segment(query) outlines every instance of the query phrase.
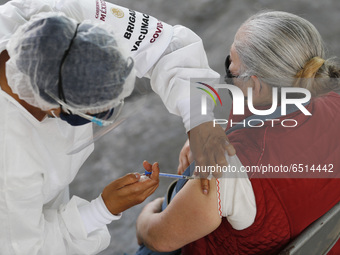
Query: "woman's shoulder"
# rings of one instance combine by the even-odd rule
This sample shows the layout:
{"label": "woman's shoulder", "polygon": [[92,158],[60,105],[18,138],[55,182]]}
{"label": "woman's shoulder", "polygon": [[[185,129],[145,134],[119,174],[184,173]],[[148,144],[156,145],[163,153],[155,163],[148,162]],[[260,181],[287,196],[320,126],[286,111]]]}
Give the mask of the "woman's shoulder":
{"label": "woman's shoulder", "polygon": [[340,110],[340,94],[339,94],[335,92],[330,92],[326,94],[318,97],[316,97],[313,101],[313,106],[314,104],[312,115],[315,119],[316,116],[320,122],[322,119],[322,123],[330,122],[334,123],[334,121],[339,121],[340,123],[340,119],[338,114]]}
{"label": "woman's shoulder", "polygon": [[324,103],[327,102],[333,102],[339,105],[340,107],[340,94],[333,91],[326,94],[319,96],[315,98],[314,97],[314,102],[318,104]]}

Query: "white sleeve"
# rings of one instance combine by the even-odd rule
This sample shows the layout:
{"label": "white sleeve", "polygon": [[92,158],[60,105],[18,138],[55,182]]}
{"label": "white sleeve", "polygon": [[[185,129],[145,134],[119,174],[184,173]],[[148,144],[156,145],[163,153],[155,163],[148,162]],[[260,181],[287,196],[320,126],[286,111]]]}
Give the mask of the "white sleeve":
{"label": "white sleeve", "polygon": [[111,214],[109,210],[107,208],[103,200],[101,194],[99,197],[91,201],[91,203],[85,205],[79,208],[79,211],[85,225],[85,227],[87,231],[87,233],[91,233],[93,231],[101,228],[115,220],[119,220],[121,218],[122,214],[122,213],[115,215]]}
{"label": "white sleeve", "polygon": [[202,123],[213,120],[213,105],[209,105],[207,111],[207,115],[202,116],[199,112],[192,109],[200,109],[191,104],[194,102],[199,103],[201,99],[201,93],[196,89],[191,89],[190,79],[202,79],[211,81],[211,85],[218,83],[220,76],[209,67],[206,55],[201,38],[188,28],[181,26],[171,26],[151,16],[131,10],[100,0],[61,0],[57,5],[57,9],[63,12],[69,16],[80,21],[85,19],[89,19],[104,22],[115,28],[115,33],[130,50],[131,55],[134,59],[138,77],[147,77],[151,79],[151,85],[153,89],[162,99],[169,112],[181,116],[187,131]]}
{"label": "white sleeve", "polygon": [[226,158],[230,166],[223,171],[223,178],[216,179],[218,202],[218,209],[221,217],[226,217],[227,219],[234,229],[239,230],[245,229],[253,224],[256,214],[256,206],[255,197],[250,180],[249,180],[246,172],[243,172],[242,164],[237,156],[235,155],[231,157],[226,154]]}
{"label": "white sleeve", "polygon": [[148,73],[151,80],[151,85],[154,91],[159,94],[170,113],[182,116],[186,132],[202,123],[213,120],[213,104],[208,105],[207,115],[201,115],[201,110],[200,105],[201,95],[200,91],[196,88],[195,83],[191,84],[191,81],[200,81],[209,82],[209,85],[213,86],[219,82],[220,75],[210,68],[208,62],[201,38],[188,28],[179,25],[174,27],[174,31],[172,39],[167,49],[160,59]]}
{"label": "white sleeve", "polygon": [[63,12],[69,17],[81,22],[85,20],[89,20],[106,23],[112,28],[118,40],[130,50],[131,54],[135,61],[135,66],[138,77],[143,77],[146,73],[155,63],[160,57],[168,46],[173,34],[173,27],[151,16],[100,0],[12,0],[1,6],[0,7],[0,49],[4,50],[9,39],[17,28],[29,20],[31,16],[41,12]]}
{"label": "white sleeve", "polygon": [[86,206],[89,202],[74,196],[67,204],[63,204],[57,209],[45,208],[43,204],[43,198],[41,182],[37,180],[40,176],[32,176],[28,182],[26,177],[26,184],[18,186],[11,185],[11,189],[4,187],[8,191],[0,192],[0,199],[1,204],[0,215],[1,228],[0,233],[0,245],[2,254],[57,254],[96,254],[108,247],[110,240],[110,236],[106,226],[104,226],[88,234],[78,208]]}
{"label": "white sleeve", "polygon": [[75,19],[80,22],[87,19],[92,21],[103,22],[109,25],[114,32],[118,41],[128,49],[135,62],[135,67],[138,77],[143,77],[146,73],[155,63],[160,57],[168,46],[173,34],[173,27],[149,15],[107,2],[100,0],[60,0],[56,5],[56,10],[63,12],[68,16]]}

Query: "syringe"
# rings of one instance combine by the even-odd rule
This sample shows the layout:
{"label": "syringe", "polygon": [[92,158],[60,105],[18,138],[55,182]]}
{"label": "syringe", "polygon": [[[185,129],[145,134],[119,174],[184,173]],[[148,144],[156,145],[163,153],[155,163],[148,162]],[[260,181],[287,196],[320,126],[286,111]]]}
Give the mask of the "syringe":
{"label": "syringe", "polygon": [[[159,176],[164,177],[179,179],[194,179],[194,177],[190,176],[181,175],[175,174],[163,173],[159,173]],[[151,172],[145,171],[144,174],[146,175],[150,175],[153,173]]]}

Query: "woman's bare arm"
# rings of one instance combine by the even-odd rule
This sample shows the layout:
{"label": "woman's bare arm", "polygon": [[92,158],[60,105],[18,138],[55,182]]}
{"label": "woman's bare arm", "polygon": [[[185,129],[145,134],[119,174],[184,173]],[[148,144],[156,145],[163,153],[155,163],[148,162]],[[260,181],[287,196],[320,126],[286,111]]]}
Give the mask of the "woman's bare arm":
{"label": "woman's bare arm", "polygon": [[207,196],[201,193],[201,184],[199,179],[188,181],[179,193],[175,197],[163,212],[159,212],[161,207],[162,199],[158,199],[148,204],[143,210],[137,220],[137,236],[139,243],[143,243],[152,250],[161,251],[170,251],[175,250],[212,232],[220,225],[221,221],[218,211],[218,206],[215,180],[213,178],[210,184],[211,190]]}

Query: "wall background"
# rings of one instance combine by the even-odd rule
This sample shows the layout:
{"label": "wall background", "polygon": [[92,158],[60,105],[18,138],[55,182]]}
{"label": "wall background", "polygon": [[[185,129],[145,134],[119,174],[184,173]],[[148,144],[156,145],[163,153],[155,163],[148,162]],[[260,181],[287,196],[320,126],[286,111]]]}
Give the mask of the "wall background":
{"label": "wall background", "polygon": [[[301,16],[312,22],[317,28],[323,37],[328,49],[328,56],[340,55],[340,0],[289,0],[285,1],[263,0],[146,0],[109,0],[109,1],[156,17],[172,25],[180,24],[189,27],[203,39],[211,67],[224,76],[224,61],[233,40],[234,35],[240,25],[252,14],[265,9],[288,11]],[[97,197],[108,183],[128,172],[141,171],[143,160],[158,161],[163,172],[176,172],[178,164],[178,155],[186,138],[185,132],[180,118],[169,114],[163,105],[158,96],[150,91],[150,99],[144,105],[142,109],[138,114],[96,143],[96,150],[85,163],[71,186],[71,193],[89,200]],[[138,246],[135,237],[135,222],[136,218],[146,202],[124,212],[122,219],[108,226],[112,236],[110,247],[100,255],[114,254],[112,255],[134,254]],[[162,178],[159,189],[147,201],[163,195],[171,181]],[[147,83],[147,79],[138,82]],[[7,2],[2,0],[0,4]]]}

